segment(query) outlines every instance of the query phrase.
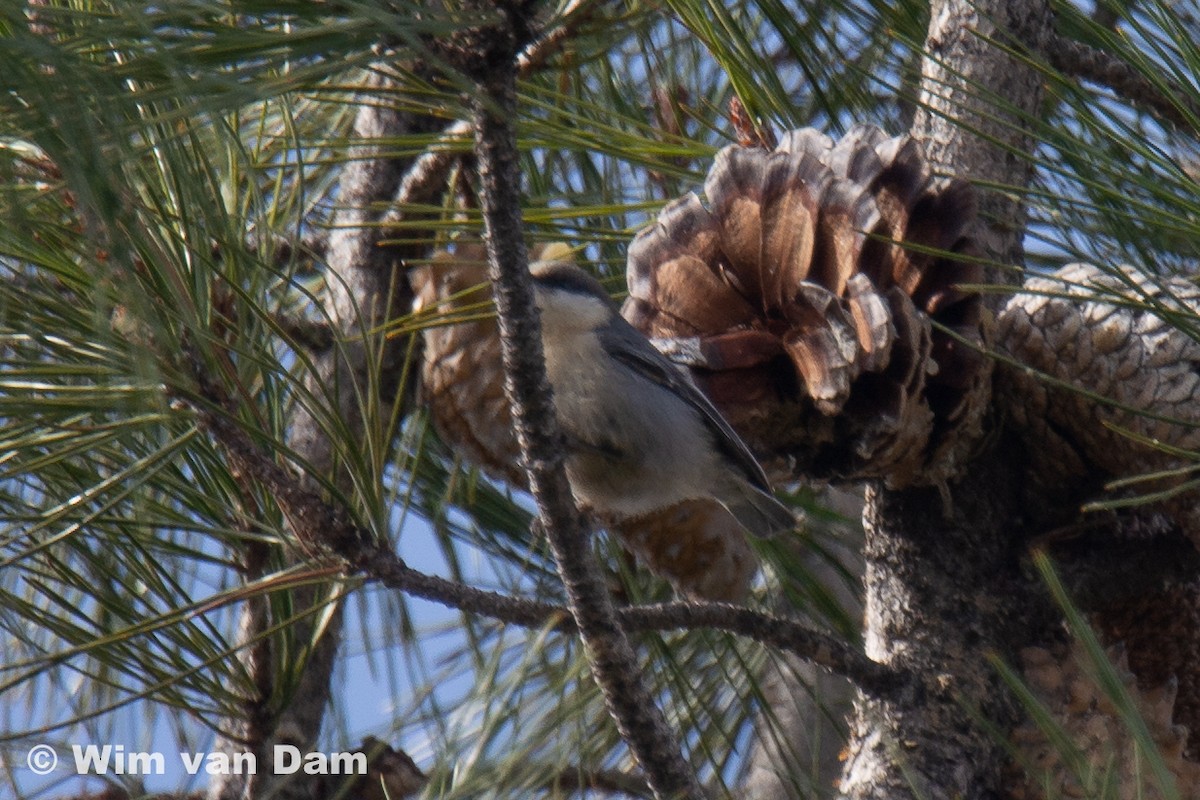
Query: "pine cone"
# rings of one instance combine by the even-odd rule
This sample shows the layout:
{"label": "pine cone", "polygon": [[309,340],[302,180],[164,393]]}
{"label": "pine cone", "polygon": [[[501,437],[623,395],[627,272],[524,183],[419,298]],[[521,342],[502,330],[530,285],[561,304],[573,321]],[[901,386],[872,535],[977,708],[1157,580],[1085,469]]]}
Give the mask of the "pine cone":
{"label": "pine cone", "polygon": [[[957,286],[982,279],[979,265],[963,258],[975,252],[968,231],[976,213],[973,195],[966,183],[934,181],[914,139],[885,137],[876,127],[858,126],[836,144],[811,128],[791,132],[774,151],[730,145],[719,153],[706,181],[707,208],[694,194],[672,201],[630,247],[627,270],[630,292],[623,314],[646,334],[692,352],[695,378],[754,450],[787,464],[793,474],[833,478],[883,477],[891,487],[940,484],[955,473],[979,436],[990,389],[990,362],[976,347],[985,341],[981,297]],[[933,327],[933,321],[947,327],[955,336]]]}
{"label": "pine cone", "polygon": [[489,283],[487,257],[483,245],[477,242],[460,243],[454,252],[438,251],[429,263],[410,273],[415,295],[414,311],[419,314],[437,314],[437,320],[423,330],[424,345],[421,372],[421,402],[429,408],[436,431],[456,452],[491,476],[523,489],[526,480],[505,392],[499,331]]}
{"label": "pine cone", "polygon": [[[1197,765],[1196,776],[1200,780],[1200,582],[1192,581],[1130,592],[1114,592],[1111,599],[1092,609],[1092,621],[1097,633],[1109,640],[1125,643],[1129,666],[1141,687],[1170,685],[1176,694],[1170,719],[1188,730],[1184,756]],[[1195,791],[1200,795],[1200,783],[1195,783]]]}
{"label": "pine cone", "polygon": [[667,580],[681,594],[694,599],[739,603],[746,600],[759,565],[757,557],[749,545],[744,531],[730,512],[713,499],[703,498],[685,501],[645,516],[618,521],[610,526],[620,537],[624,546],[655,574]]}
{"label": "pine cone", "polygon": [[[1056,736],[1067,739],[1079,758],[1065,757],[1060,738],[1051,738],[1044,724],[1028,718],[1012,735],[1016,758],[1011,798],[1019,799],[1103,796],[1131,800],[1174,796],[1163,793],[1138,746],[1129,724],[1097,680],[1087,651],[1076,641],[1070,647],[1026,648],[1021,654],[1024,681],[1050,718]],[[1174,723],[1177,684],[1172,677],[1151,689],[1140,689],[1129,668],[1123,647],[1109,649],[1110,661],[1159,751],[1157,755],[1173,778],[1180,797],[1197,798],[1200,785],[1200,766],[1186,758],[1187,729]]]}
{"label": "pine cone", "polygon": [[[1190,459],[1143,443],[1153,441],[1177,450],[1200,451],[1200,342],[1162,318],[1173,313],[1193,316],[1200,311],[1200,293],[1192,283],[1176,278],[1156,279],[1128,266],[1107,272],[1093,265],[1071,264],[1048,276],[1028,279],[1022,292],[1009,300],[997,319],[997,346],[1018,361],[1060,383],[1055,385],[1028,371],[1005,368],[997,376],[998,400],[1028,445],[1032,478],[1070,504],[1111,478],[1135,476],[1185,466]],[[1166,509],[1200,546],[1200,518],[1193,493],[1169,500]],[[1136,485],[1138,493],[1169,489],[1192,476],[1186,475]]]}

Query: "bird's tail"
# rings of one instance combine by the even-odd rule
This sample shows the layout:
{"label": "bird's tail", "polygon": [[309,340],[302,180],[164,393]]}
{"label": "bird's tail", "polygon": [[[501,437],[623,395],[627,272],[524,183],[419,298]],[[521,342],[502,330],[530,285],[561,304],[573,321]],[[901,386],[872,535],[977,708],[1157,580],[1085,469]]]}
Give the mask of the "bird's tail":
{"label": "bird's tail", "polygon": [[734,491],[726,498],[722,498],[722,502],[744,528],[752,534],[761,538],[768,538],[784,532],[794,531],[797,524],[795,514],[771,495],[755,487],[745,483],[739,483]]}

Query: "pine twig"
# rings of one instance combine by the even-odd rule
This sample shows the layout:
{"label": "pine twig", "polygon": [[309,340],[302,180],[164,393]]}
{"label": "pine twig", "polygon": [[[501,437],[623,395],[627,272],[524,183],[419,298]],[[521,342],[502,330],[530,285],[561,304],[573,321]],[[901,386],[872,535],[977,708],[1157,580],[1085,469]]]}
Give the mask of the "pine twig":
{"label": "pine twig", "polygon": [[909,677],[902,672],[869,659],[866,655],[833,636],[810,628],[799,622],[748,608],[724,603],[694,601],[622,608],[619,613],[623,626],[629,631],[657,631],[714,629],[745,637],[798,656],[847,679],[867,696],[886,696],[909,682]]}
{"label": "pine twig", "polygon": [[[317,561],[335,560],[348,566],[350,570],[387,587],[467,613],[471,613],[527,628],[553,627],[564,634],[578,631],[570,610],[559,605],[487,591],[412,569],[388,547],[332,507],[296,474],[283,468],[232,419],[232,401],[205,374],[199,360],[191,357],[191,369],[198,382],[202,401],[185,400],[197,415],[200,426],[218,442],[238,471],[262,484],[277,501],[306,553]],[[629,632],[718,629],[785,650],[851,680],[868,694],[884,693],[907,682],[907,675],[878,663],[830,635],[807,627],[800,622],[729,604],[691,601],[619,608],[615,611],[622,627]]]}
{"label": "pine twig", "polygon": [[1182,91],[1168,92],[1127,63],[1104,51],[1057,34],[1050,41],[1046,53],[1052,66],[1062,72],[1076,78],[1090,81],[1106,86],[1121,97],[1134,104],[1148,109],[1163,119],[1195,133],[1200,114],[1200,106]]}
{"label": "pine twig", "polygon": [[485,235],[500,329],[507,390],[532,494],[540,511],[540,524],[550,543],[595,679],[622,736],[645,773],[656,798],[701,798],[705,796],[694,772],[680,753],[679,741],[642,679],[638,661],[619,619],[595,559],[584,522],[576,508],[563,466],[562,438],[555,416],[546,373],[521,221],[519,156],[512,122],[516,109],[515,43],[529,27],[523,8],[504,6],[505,24],[485,34],[469,61],[476,63],[475,126]]}
{"label": "pine twig", "polygon": [[[385,223],[397,223],[405,212],[405,206],[428,201],[445,180],[447,175],[470,141],[474,126],[472,120],[460,120],[448,126],[433,145],[409,167],[398,189],[390,210],[384,219]],[[596,0],[571,0],[561,13],[560,24],[543,32],[521,50],[517,58],[518,75],[524,77],[543,66],[590,14]]]}

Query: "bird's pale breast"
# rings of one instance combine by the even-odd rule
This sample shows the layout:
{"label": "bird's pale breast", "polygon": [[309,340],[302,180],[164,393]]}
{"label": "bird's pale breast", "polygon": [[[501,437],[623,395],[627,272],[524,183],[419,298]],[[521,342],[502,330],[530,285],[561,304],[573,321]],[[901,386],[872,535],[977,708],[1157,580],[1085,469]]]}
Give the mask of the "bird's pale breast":
{"label": "bird's pale breast", "polygon": [[554,390],[556,410],[572,449],[566,466],[577,500],[600,513],[626,517],[644,514],[681,500],[711,495],[722,473],[711,435],[696,410],[670,391],[610,358],[590,332],[559,338],[547,352],[547,371]]}

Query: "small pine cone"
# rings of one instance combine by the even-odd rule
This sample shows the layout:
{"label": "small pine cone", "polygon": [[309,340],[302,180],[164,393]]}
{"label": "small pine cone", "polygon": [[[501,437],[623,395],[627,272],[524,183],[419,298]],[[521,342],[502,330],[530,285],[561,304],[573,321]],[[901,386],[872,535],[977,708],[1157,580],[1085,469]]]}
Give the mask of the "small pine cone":
{"label": "small pine cone", "polygon": [[[1176,278],[1158,279],[1126,266],[1113,273],[1088,264],[1072,264],[1046,276],[1028,279],[1022,292],[1009,300],[997,318],[997,347],[1028,367],[1093,396],[1049,383],[1037,374],[1005,368],[997,375],[997,400],[1028,444],[1033,479],[1071,503],[1104,481],[1186,466],[1189,458],[1151,447],[1149,440],[1177,450],[1200,452],[1200,342],[1163,319],[1173,313],[1191,316],[1200,311],[1200,293],[1192,283]],[[1193,492],[1168,502],[1167,510],[1200,546],[1200,517]],[[1187,478],[1177,477],[1135,485],[1135,492],[1165,490]]]}
{"label": "small pine cone", "polygon": [[[438,313],[440,320],[423,329],[424,349],[421,376],[421,401],[428,407],[439,436],[459,454],[491,476],[523,489],[527,484],[505,392],[499,331],[488,283],[486,253],[479,243],[459,244],[454,253],[438,251],[428,265],[412,271],[417,313]],[[744,599],[759,565],[743,531],[729,512],[713,500],[699,498],[638,518],[605,521],[633,554],[654,573],[668,580],[680,593],[698,599],[731,601]],[[569,259],[564,245],[552,244],[534,248],[530,258]]]}
{"label": "small pine cone", "polygon": [[[1031,647],[1020,652],[1025,683],[1049,717],[1052,730],[1030,717],[1012,733],[1014,760],[1010,794],[1013,799],[1110,796],[1119,800],[1142,800],[1172,796],[1161,791],[1153,771],[1146,768],[1145,754],[1140,752],[1135,734],[1109,695],[1099,685],[1088,652],[1076,641],[1069,646]],[[1150,689],[1141,689],[1129,668],[1124,648],[1116,645],[1107,652],[1110,662],[1158,750],[1158,755],[1175,784],[1166,791],[1177,791],[1180,798],[1200,798],[1200,765],[1185,757],[1186,729],[1174,722],[1176,682],[1171,678]],[[1060,739],[1065,737],[1075,753],[1065,754]]]}
{"label": "small pine cone", "polygon": [[421,371],[421,400],[429,409],[437,432],[456,452],[492,476],[522,488],[526,482],[505,391],[499,331],[488,279],[488,263],[484,247],[476,242],[460,243],[454,252],[438,251],[429,264],[413,270],[411,277],[415,293],[414,312],[438,315],[423,331],[424,344]]}
{"label": "small pine cone", "polygon": [[[790,132],[774,151],[732,145],[719,152],[705,183],[707,208],[694,194],[672,201],[630,247],[627,270],[630,292],[623,314],[644,333],[691,351],[695,378],[752,447],[809,476],[840,478],[882,477],[893,487],[940,484],[956,473],[981,431],[982,415],[990,395],[990,362],[979,350],[985,339],[981,299],[958,285],[981,281],[980,265],[960,257],[975,252],[968,231],[976,214],[973,195],[966,183],[934,181],[914,139],[885,137],[876,127],[858,126],[836,144],[811,128]],[[940,322],[969,345],[932,326]]]}
{"label": "small pine cone", "polygon": [[625,547],[653,572],[669,581],[678,592],[693,599],[739,603],[747,598],[752,580],[758,569],[758,560],[748,543],[746,534],[731,513],[713,499],[702,498],[685,502],[644,516],[617,521],[609,527],[620,536]]}

